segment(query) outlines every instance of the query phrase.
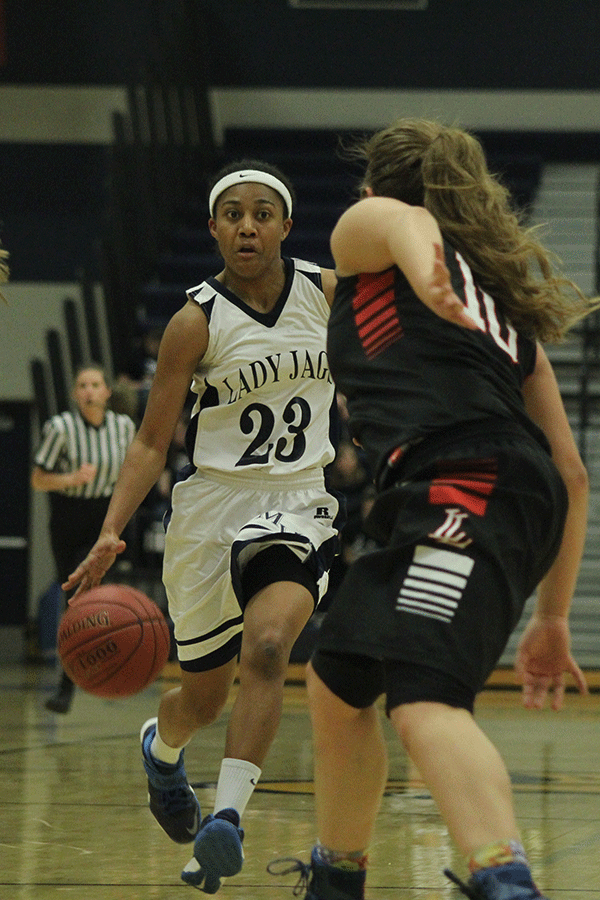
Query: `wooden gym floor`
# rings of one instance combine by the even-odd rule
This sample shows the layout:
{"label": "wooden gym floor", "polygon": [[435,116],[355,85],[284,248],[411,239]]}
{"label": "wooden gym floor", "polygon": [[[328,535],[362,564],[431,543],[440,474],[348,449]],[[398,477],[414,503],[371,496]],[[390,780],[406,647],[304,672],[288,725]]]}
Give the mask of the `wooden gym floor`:
{"label": "wooden gym floor", "polygon": [[[178,876],[191,854],[188,847],[172,844],[153,820],[146,806],[145,776],[140,761],[138,734],[141,723],[155,712],[159,695],[177,676],[177,667],[169,667],[161,680],[136,697],[118,701],[102,700],[77,692],[71,713],[60,717],[44,709],[56,681],[54,669],[13,664],[0,666],[0,892],[1,900],[174,900],[193,895]],[[539,885],[552,900],[600,900],[600,696],[596,691],[585,699],[569,693],[563,713],[522,711],[518,691],[496,686],[481,693],[476,717],[504,755],[512,777],[522,834]],[[291,900],[296,879],[268,876],[266,864],[277,856],[299,856],[306,860],[313,841],[312,747],[301,666],[291,667],[281,728],[244,819],[246,863],[241,874],[226,881],[218,895],[223,900]],[[432,801],[389,730],[390,780],[370,854],[371,863],[367,893],[368,900],[448,900],[457,896],[441,872],[446,865],[465,876],[464,866],[454,851]],[[227,716],[197,737],[186,751],[187,770],[205,813],[211,811]],[[492,680],[498,685],[511,684],[510,674],[505,671]],[[452,761],[448,761],[448,778],[452,780]],[[597,690],[597,677],[591,672],[591,682]]]}

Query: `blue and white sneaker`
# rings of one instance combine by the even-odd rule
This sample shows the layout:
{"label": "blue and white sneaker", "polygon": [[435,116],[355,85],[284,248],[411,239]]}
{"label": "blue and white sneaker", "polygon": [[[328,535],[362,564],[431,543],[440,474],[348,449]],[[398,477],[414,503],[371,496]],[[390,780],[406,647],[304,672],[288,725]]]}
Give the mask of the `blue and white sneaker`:
{"label": "blue and white sneaker", "polygon": [[159,824],[170,838],[177,843],[189,843],[194,841],[200,826],[200,807],[195,794],[187,779],[183,761],[184,751],[182,750],[177,764],[172,765],[155,760],[151,754],[150,749],[156,731],[157,717],[147,720],[141,728],[140,737],[142,749],[143,764],[148,777],[148,798],[150,810]]}
{"label": "blue and white sneaker", "polygon": [[194,855],[181,874],[182,881],[208,894],[216,894],[221,884],[221,878],[234,876],[242,870],[244,856],[242,844],[245,832],[239,826],[239,816],[236,810],[228,807],[214,815],[207,815],[202,822],[194,846]]}
{"label": "blue and white sneaker", "polygon": [[445,875],[457,885],[462,893],[472,900],[548,900],[539,891],[533,882],[530,870],[526,864],[516,862],[512,862],[496,867],[487,867],[472,874],[467,884],[462,881],[448,869],[443,870]]}

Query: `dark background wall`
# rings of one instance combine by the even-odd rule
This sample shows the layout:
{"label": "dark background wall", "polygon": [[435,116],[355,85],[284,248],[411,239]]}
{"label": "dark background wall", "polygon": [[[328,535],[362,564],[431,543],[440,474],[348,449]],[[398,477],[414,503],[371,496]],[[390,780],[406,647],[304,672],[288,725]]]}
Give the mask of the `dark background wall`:
{"label": "dark background wall", "polygon": [[209,67],[216,84],[228,85],[313,86],[437,88],[591,88],[600,85],[600,68],[597,64],[600,30],[600,4],[591,0],[499,0],[430,0],[427,11],[303,10],[292,8],[283,0],[210,0],[204,4],[211,34],[224,36],[209,47]]}
{"label": "dark background wall", "polygon": [[11,281],[78,281],[85,271],[97,280],[99,276],[99,242],[106,200],[107,148],[102,146],[58,143],[0,143],[0,238],[11,254]]}
{"label": "dark background wall", "polygon": [[[62,0],[57,4],[28,0],[4,0],[7,60],[0,78],[12,83],[117,84],[135,80],[145,63],[162,58],[165,44],[180,65],[206,65],[212,84],[251,86],[509,88],[593,89],[599,87],[600,4],[593,0],[430,0],[426,11],[295,9],[284,0],[141,0]],[[194,45],[194,34],[185,24],[193,18],[204,18],[207,34]]]}
{"label": "dark background wall", "polygon": [[6,62],[1,72],[2,81],[17,84],[119,84],[137,78],[140,66],[154,51],[164,24],[160,17],[160,7],[179,6],[166,0],[163,4],[141,0],[63,0],[56,4],[30,0],[4,0]]}
{"label": "dark background wall", "polygon": [[[208,85],[221,87],[481,90],[485,89],[594,91],[600,87],[600,3],[596,0],[431,0],[426,11],[298,9],[281,0],[65,0],[55,4],[32,0],[3,0],[4,52],[0,66],[0,118],[2,114],[2,86],[62,85],[71,87],[124,85],[138,82],[150,73],[168,77],[204,79]],[[42,133],[39,143],[0,142],[0,233],[12,253],[12,278],[18,281],[61,281],[77,279],[84,269],[94,278],[100,277],[98,246],[107,194],[108,156],[107,146],[46,142]],[[565,151],[595,153],[596,140],[588,135]]]}

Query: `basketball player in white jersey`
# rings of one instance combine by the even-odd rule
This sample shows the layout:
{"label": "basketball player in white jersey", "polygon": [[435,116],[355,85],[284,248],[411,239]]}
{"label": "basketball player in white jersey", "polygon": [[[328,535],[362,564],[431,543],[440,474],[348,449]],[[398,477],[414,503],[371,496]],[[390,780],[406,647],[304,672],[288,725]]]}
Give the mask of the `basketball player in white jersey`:
{"label": "basketball player in white jersey", "polygon": [[[337,496],[328,490],[324,470],[335,458],[335,391],[326,360],[326,326],[335,284],[334,272],[303,261],[282,258],[281,246],[292,226],[293,187],[280,170],[252,159],[223,168],[213,183],[209,201],[209,227],[225,263],[221,272],[188,291],[187,302],[166,327],[144,419],[127,457],[97,544],[66,583],[83,591],[99,583],[124,544],[119,535],[164,468],[166,453],[191,384],[197,397],[187,436],[191,464],[174,487],[167,530],[163,573],[182,671],[181,686],[162,695],[157,717],[141,727],[143,758],[148,778],[151,811],[168,835],[179,843],[194,841],[194,857],[182,872],[182,879],[209,894],[218,891],[221,877],[239,873],[243,860],[241,819],[280,721],[284,681],[291,649],[327,588],[329,566],[338,549],[339,507]],[[239,691],[231,712],[213,812],[200,821],[199,805],[183,768],[183,750],[198,729],[215,721],[224,708],[236,671],[239,654]]]}

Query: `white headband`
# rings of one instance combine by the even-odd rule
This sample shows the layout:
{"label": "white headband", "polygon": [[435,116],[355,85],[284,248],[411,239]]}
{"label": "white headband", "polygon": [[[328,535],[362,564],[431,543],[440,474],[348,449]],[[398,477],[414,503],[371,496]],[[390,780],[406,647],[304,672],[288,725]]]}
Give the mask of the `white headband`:
{"label": "white headband", "polygon": [[214,217],[214,208],[216,201],[221,193],[236,184],[250,182],[262,184],[270,187],[280,194],[286,204],[288,217],[292,216],[292,198],[288,189],[280,179],[268,173],[257,170],[242,170],[226,175],[218,181],[211,191],[209,198],[209,207],[210,215]]}

